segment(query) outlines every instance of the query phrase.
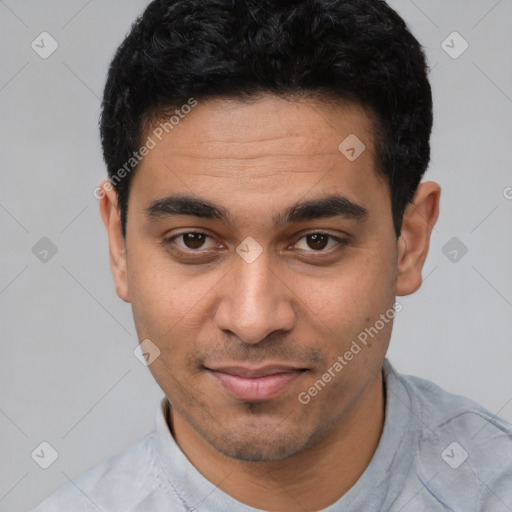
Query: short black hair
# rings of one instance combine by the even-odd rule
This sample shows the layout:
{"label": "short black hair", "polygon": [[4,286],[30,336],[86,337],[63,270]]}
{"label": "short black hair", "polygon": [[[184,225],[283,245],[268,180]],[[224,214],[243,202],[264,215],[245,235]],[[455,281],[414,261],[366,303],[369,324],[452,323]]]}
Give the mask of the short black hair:
{"label": "short black hair", "polygon": [[408,29],[403,19],[383,0],[153,0],[134,23],[111,62],[104,91],[100,124],[103,153],[109,176],[117,194],[123,232],[125,237],[130,183],[137,166],[138,152],[148,123],[161,118],[172,109],[201,99],[222,98],[250,99],[264,92],[286,97],[301,95],[355,102],[371,113],[375,128],[374,135],[376,170],[389,184],[394,226],[397,238],[400,234],[404,210],[412,200],[430,159],[430,138],[433,120],[431,91],[426,60],[422,47]]}

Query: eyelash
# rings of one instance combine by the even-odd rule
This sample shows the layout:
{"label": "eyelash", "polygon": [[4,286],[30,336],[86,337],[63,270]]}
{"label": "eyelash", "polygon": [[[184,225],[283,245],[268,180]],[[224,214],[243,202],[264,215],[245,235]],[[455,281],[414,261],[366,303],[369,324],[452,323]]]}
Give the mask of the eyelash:
{"label": "eyelash", "polygon": [[[328,238],[337,242],[337,244],[334,248],[317,250],[310,249],[304,251],[314,256],[315,255],[330,254],[335,251],[340,250],[345,247],[350,245],[350,241],[346,239],[340,238],[329,233],[321,231],[312,231],[301,236],[295,243],[294,246],[300,241],[311,235],[320,235],[328,237]],[[188,234],[195,234],[204,235],[211,240],[215,238],[202,231],[186,231],[167,238],[163,240],[163,245],[167,247],[170,243],[175,245],[175,240]],[[179,252],[188,256],[201,255],[205,254],[210,250],[195,249],[186,249],[178,247]],[[303,252],[304,250],[298,250]]]}

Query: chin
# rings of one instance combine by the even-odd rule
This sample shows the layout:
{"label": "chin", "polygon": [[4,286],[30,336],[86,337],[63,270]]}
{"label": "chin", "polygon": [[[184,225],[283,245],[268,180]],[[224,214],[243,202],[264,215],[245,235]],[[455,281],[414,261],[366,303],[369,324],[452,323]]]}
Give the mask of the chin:
{"label": "chin", "polygon": [[233,440],[214,446],[219,452],[226,456],[240,461],[253,462],[260,462],[277,461],[287,459],[302,452],[304,447],[294,446],[288,441],[283,444],[276,442],[268,442],[268,438],[255,443],[253,439],[250,442],[246,441],[233,442]]}
{"label": "chin", "polygon": [[304,431],[276,431],[279,426],[268,426],[264,428],[254,426],[232,430],[228,433],[224,432],[214,440],[203,434],[204,438],[220,453],[233,459],[250,462],[260,462],[284,460],[299,454],[309,447],[314,443],[311,435]]}

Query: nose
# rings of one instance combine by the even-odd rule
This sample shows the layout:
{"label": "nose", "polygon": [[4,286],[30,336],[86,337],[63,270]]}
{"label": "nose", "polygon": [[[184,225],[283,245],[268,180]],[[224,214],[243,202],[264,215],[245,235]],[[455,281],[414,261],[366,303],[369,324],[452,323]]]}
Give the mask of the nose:
{"label": "nose", "polygon": [[291,331],[296,323],[296,313],[294,307],[294,294],[286,281],[285,276],[280,276],[278,266],[272,268],[269,259],[263,253],[253,263],[248,263],[241,258],[235,259],[234,268],[222,282],[221,294],[215,313],[215,323],[217,327],[225,332],[235,335],[247,344],[257,344],[271,334],[277,331]]}

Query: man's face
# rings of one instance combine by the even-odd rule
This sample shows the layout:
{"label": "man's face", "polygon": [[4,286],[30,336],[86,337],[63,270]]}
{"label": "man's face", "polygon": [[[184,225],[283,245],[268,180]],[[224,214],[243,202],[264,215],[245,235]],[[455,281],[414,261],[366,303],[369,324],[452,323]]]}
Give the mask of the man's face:
{"label": "man's face", "polygon": [[[344,105],[320,108],[315,102],[289,102],[268,95],[251,104],[219,99],[200,103],[143,158],[133,179],[129,199],[126,244],[126,282],[121,297],[131,302],[139,340],[149,339],[160,349],[160,355],[149,367],[173,407],[173,413],[185,421],[222,454],[245,460],[274,460],[289,457],[315,444],[339,424],[374,385],[388,346],[392,324],[389,314],[395,301],[397,270],[397,243],[393,227],[389,187],[375,172],[372,130],[369,118],[356,106]],[[352,162],[350,147],[344,153],[337,148],[351,133],[366,145],[366,150]],[[349,361],[344,355],[361,333],[375,325],[386,311],[388,321],[380,323]],[[186,201],[162,202],[169,195]],[[327,371],[331,377],[318,384],[309,392]],[[345,208],[349,201],[363,208]]]}

